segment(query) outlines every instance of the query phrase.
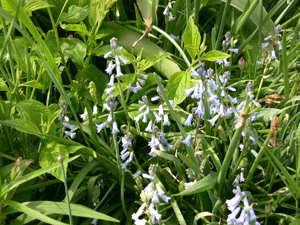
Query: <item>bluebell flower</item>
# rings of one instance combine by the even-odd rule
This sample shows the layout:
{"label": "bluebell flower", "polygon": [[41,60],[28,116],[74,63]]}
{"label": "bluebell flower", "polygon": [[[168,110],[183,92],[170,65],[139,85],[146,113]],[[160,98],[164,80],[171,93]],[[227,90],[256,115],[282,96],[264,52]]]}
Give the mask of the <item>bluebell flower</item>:
{"label": "bluebell flower", "polygon": [[162,104],[159,106],[159,110],[158,115],[160,116],[164,115],[163,109],[163,105]]}
{"label": "bluebell flower", "polygon": [[164,118],[163,126],[170,126],[171,124],[169,121],[168,115],[166,114],[165,113]]}
{"label": "bluebell flower", "polygon": [[113,116],[110,112],[107,118],[107,122],[110,122],[108,123],[112,122],[113,118]]}
{"label": "bluebell flower", "polygon": [[139,78],[137,79],[141,86],[144,86],[146,82],[146,81]]}
{"label": "bluebell flower", "polygon": [[66,134],[72,139],[74,139],[76,135],[76,132],[73,132],[65,131],[65,135]]}
{"label": "bluebell flower", "polygon": [[186,189],[187,189],[196,183],[196,180],[192,181],[194,182],[183,183],[183,184],[185,188]]}
{"label": "bluebell flower", "polygon": [[232,48],[228,50],[232,52],[239,54],[237,53],[239,53],[239,49],[237,48]]}
{"label": "bluebell flower", "polygon": [[99,126],[96,122],[95,124],[97,131],[97,133],[100,133],[101,130],[105,128],[107,124],[105,123],[107,122],[103,122],[103,124],[102,122]]}
{"label": "bluebell flower", "polygon": [[185,144],[189,147],[191,147],[190,142],[192,138],[192,136],[190,133],[186,138],[186,139],[181,142],[181,143]]}
{"label": "bluebell flower", "polygon": [[113,61],[110,61],[107,68],[104,70],[110,75],[111,75],[114,68],[115,68],[115,63],[114,65]]}
{"label": "bluebell flower", "polygon": [[267,43],[262,43],[262,47],[261,45],[262,48],[267,48],[269,46],[269,42],[265,42]]}
{"label": "bluebell flower", "polygon": [[155,101],[159,100],[159,96],[155,96],[151,98],[151,101]]}
{"label": "bluebell flower", "polygon": [[137,124],[143,115],[143,113],[142,113],[137,116],[133,118]]}
{"label": "bluebell flower", "polygon": [[137,93],[138,89],[139,91],[138,87],[128,86],[127,85],[127,89],[133,92],[133,93]]}
{"label": "bluebell flower", "polygon": [[220,113],[216,115],[212,118],[213,119],[207,120],[212,124],[210,125],[215,126],[215,124],[219,118],[220,117]]}
{"label": "bluebell flower", "polygon": [[147,132],[151,133],[153,131],[152,128],[153,121],[151,120],[145,130]]}
{"label": "bluebell flower", "polygon": [[74,130],[75,129],[75,125],[71,125],[68,123],[62,123],[66,126],[65,127],[71,130]]}
{"label": "bluebell flower", "polygon": [[277,59],[276,55],[275,50],[272,50],[271,57],[271,59]]}
{"label": "bluebell flower", "polygon": [[117,126],[117,122],[115,122],[117,121],[113,122],[113,125],[112,134],[115,134],[120,132]]}
{"label": "bluebell flower", "polygon": [[219,86],[220,85],[217,85],[213,79],[211,79],[208,81],[208,85],[214,90],[212,91],[216,91]]}
{"label": "bluebell flower", "polygon": [[151,201],[153,203],[159,203],[159,197],[158,199],[159,195],[158,197],[158,192],[156,191],[154,191],[153,197]]}
{"label": "bluebell flower", "polygon": [[139,177],[141,175],[141,171],[139,169],[137,172],[132,175],[134,180],[138,178],[136,177]]}
{"label": "bluebell flower", "polygon": [[146,203],[143,203],[140,207],[137,212],[132,214],[132,219],[135,220],[139,220],[139,218],[143,213],[146,206]]}
{"label": "bluebell flower", "polygon": [[152,219],[152,224],[155,224],[155,219],[158,221],[161,219],[162,215],[158,213],[158,211],[154,209],[154,205],[155,204],[151,203],[148,210]]}
{"label": "bluebell flower", "polygon": [[229,62],[225,59],[223,59],[224,63],[225,68],[226,67],[229,67],[230,66],[230,62]]}
{"label": "bluebell flower", "polygon": [[277,41],[278,46],[278,50],[282,50],[282,45],[281,41]]}
{"label": "bluebell flower", "polygon": [[116,86],[114,84],[114,76],[113,74],[110,78],[110,82],[106,84],[109,86],[112,87]]}
{"label": "bluebell flower", "polygon": [[171,38],[175,40],[176,41],[178,41],[179,38],[173,34],[170,34]]}
{"label": "bluebell flower", "polygon": [[235,209],[232,213],[228,215],[227,222],[227,224],[235,224],[237,219],[236,218],[238,214],[240,211],[240,207],[239,207]]}
{"label": "bluebell flower", "polygon": [[183,124],[187,126],[192,126],[192,122],[191,124],[193,118],[193,114],[189,114],[189,115],[186,120]]}
{"label": "bluebell flower", "polygon": [[267,41],[271,39],[272,37],[272,35],[267,36],[269,37],[264,38],[264,41]]}
{"label": "bluebell flower", "polygon": [[108,95],[112,94],[115,87],[114,85],[113,87],[107,88],[105,89],[106,95]]}
{"label": "bluebell flower", "polygon": [[93,115],[96,115],[98,113],[98,109],[96,105],[94,105],[93,108]]}
{"label": "bluebell flower", "polygon": [[233,104],[237,104],[237,98],[236,97],[234,98],[229,95],[228,96],[229,98]]}
{"label": "bluebell flower", "polygon": [[84,113],[80,115],[80,119],[81,117],[84,121],[88,119],[88,114],[86,108],[84,112]]}

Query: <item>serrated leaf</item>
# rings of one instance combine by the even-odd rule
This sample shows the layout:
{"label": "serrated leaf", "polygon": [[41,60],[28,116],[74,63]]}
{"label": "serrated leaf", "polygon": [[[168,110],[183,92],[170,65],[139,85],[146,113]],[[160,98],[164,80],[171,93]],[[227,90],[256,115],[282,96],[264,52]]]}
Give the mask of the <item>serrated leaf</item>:
{"label": "serrated leaf", "polygon": [[65,30],[70,31],[78,32],[84,34],[88,36],[90,36],[90,34],[86,28],[81,24],[60,24],[61,28]]}
{"label": "serrated leaf", "polygon": [[24,10],[27,12],[31,12],[37,10],[46,8],[50,7],[54,7],[54,5],[51,5],[46,2],[42,0],[31,0],[29,3],[24,6]]}
{"label": "serrated leaf", "polygon": [[[41,151],[39,158],[39,163],[42,168],[45,168],[57,163],[59,154],[60,154],[63,156],[64,160],[69,158],[69,154],[65,146],[65,145],[57,143],[57,142],[54,141],[50,143]],[[52,170],[48,173],[50,173],[57,178],[62,181],[64,181],[63,176],[62,170],[61,168],[57,168],[57,169]],[[68,165],[64,164],[65,173],[66,173],[67,167],[67,166]]]}
{"label": "serrated leaf", "polygon": [[61,21],[69,23],[77,23],[83,20],[89,15],[90,9],[90,5],[86,5],[86,6],[82,8],[83,7],[78,7],[75,5],[73,5],[69,8],[68,13],[64,13],[63,11],[60,21]]}
{"label": "serrated leaf", "polygon": [[190,55],[192,59],[194,59],[199,51],[200,41],[201,43],[201,37],[198,28],[194,23],[194,21],[192,17],[190,17],[187,25],[182,36],[182,40],[184,44],[185,49],[187,50]]}
{"label": "serrated leaf", "polygon": [[36,80],[33,80],[26,82],[19,85],[19,87],[25,86],[26,87],[30,87],[40,89],[44,88],[43,87],[43,85]]}
{"label": "serrated leaf", "polygon": [[201,60],[213,61],[226,59],[230,57],[230,55],[226,53],[216,50],[212,50],[212,51],[207,52],[205,55],[201,56]]}
{"label": "serrated leaf", "polygon": [[207,176],[198,181],[193,185],[187,189],[182,192],[181,192],[177,194],[172,195],[174,196],[184,196],[194,194],[205,191],[206,190],[213,188],[217,181],[218,175],[218,173],[211,171]]}
{"label": "serrated leaf", "polygon": [[188,89],[190,84],[190,74],[185,71],[181,71],[172,75],[169,79],[167,86],[167,92],[166,92],[168,99],[173,100],[175,104],[180,104],[186,97],[184,89]]}

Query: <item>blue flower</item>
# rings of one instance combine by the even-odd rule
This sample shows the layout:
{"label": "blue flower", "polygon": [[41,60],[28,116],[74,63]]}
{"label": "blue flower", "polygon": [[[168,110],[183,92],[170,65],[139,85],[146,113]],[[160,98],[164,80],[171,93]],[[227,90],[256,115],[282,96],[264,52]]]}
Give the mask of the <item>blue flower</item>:
{"label": "blue flower", "polygon": [[191,147],[190,142],[192,138],[192,136],[190,133],[186,138],[186,139],[181,142],[181,143],[185,144],[189,147]]}
{"label": "blue flower", "polygon": [[113,125],[112,134],[115,134],[120,132],[117,126],[117,122],[113,122]]}
{"label": "blue flower", "polygon": [[95,125],[97,129],[97,133],[99,133],[102,129],[106,127],[107,123],[106,125],[106,122],[102,122],[104,123],[101,123],[99,126],[96,122]]}
{"label": "blue flower", "polygon": [[74,139],[76,135],[76,132],[73,132],[65,131],[65,135],[66,134],[72,139]]}
{"label": "blue flower", "polygon": [[188,115],[187,119],[183,124],[187,126],[192,126],[191,121],[192,123],[193,115],[194,114],[189,114],[189,117]]}

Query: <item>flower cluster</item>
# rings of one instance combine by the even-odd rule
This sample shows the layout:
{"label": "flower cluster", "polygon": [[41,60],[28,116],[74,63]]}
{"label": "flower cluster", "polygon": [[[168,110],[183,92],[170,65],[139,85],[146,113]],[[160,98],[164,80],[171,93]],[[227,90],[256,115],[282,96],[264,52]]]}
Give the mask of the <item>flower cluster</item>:
{"label": "flower cluster", "polygon": [[[227,224],[237,224],[235,225],[244,224],[249,224],[253,222],[257,225],[259,225],[259,221],[256,221],[258,218],[255,214],[253,207],[249,205],[249,202],[245,192],[242,192],[239,186],[237,186],[233,191],[234,195],[236,196],[229,200],[226,200],[227,208],[231,213],[230,215],[229,213],[227,220]],[[241,209],[240,203],[242,203],[243,202],[242,212]],[[240,216],[237,218],[238,214]]]}
{"label": "flower cluster", "polygon": [[66,115],[68,105],[65,101],[61,101],[60,103],[60,107],[62,111],[62,112],[58,117],[60,121],[64,126],[65,128],[63,129],[67,128],[71,130],[70,131],[66,131],[65,129],[64,133],[70,137],[72,139],[74,139],[76,135],[76,132],[71,132],[75,129],[75,125],[70,125],[69,123],[69,119]]}
{"label": "flower cluster", "polygon": [[[282,27],[279,25],[275,27],[275,36],[270,35],[265,38],[264,37],[264,42],[262,43],[263,59],[262,61],[257,61],[257,64],[260,64],[269,62],[271,58],[271,60],[277,59],[276,52],[276,50],[272,47],[272,43],[270,42],[273,42],[273,46],[277,47],[279,52],[281,49],[282,51],[282,44],[280,40],[280,38],[283,36],[280,34]],[[269,57],[270,54],[269,53],[271,50],[271,56]]]}
{"label": "flower cluster", "polygon": [[132,142],[133,136],[129,131],[125,136],[121,138],[122,145],[123,149],[120,153],[120,157],[122,161],[126,161],[125,162],[120,164],[122,169],[126,170],[129,163],[131,163],[134,155],[134,152],[129,150],[132,144]]}
{"label": "flower cluster", "polygon": [[141,73],[140,72],[139,77],[138,79],[137,77],[136,86],[127,86],[127,89],[134,93],[137,93],[137,91],[142,90],[142,86],[144,86],[147,80],[148,76],[148,75]]}
{"label": "flower cluster", "polygon": [[[220,86],[214,81],[212,77],[214,73],[213,69],[209,68],[206,72],[204,63],[200,62],[198,70],[197,68],[197,73],[191,73],[190,76],[201,78],[201,83],[197,86],[189,89],[185,89],[186,96],[190,96],[194,99],[198,100],[197,105],[199,107],[192,108],[192,112],[187,119],[183,124],[187,126],[192,126],[192,121],[194,114],[198,118],[204,119],[205,111],[204,105],[206,100],[210,104],[209,109],[210,115],[214,116],[210,119],[208,121],[214,126],[219,118],[222,116],[228,117],[235,111],[233,107],[225,108],[224,101],[227,96],[232,104],[237,104],[237,99],[232,97],[224,91],[227,89],[231,91],[236,91],[236,89],[230,86],[226,86],[230,77],[230,72],[226,71],[223,75],[219,75],[219,78],[222,85]],[[219,97],[216,93],[218,91],[221,93]],[[208,97],[206,97],[205,93],[208,93]]]}
{"label": "flower cluster", "polygon": [[[140,217],[144,214],[148,215],[149,220],[148,222],[150,222],[150,220],[153,225],[154,224],[161,219],[162,215],[158,212],[158,206],[161,198],[165,203],[169,203],[171,197],[168,197],[163,190],[159,181],[156,177],[155,175],[156,171],[156,167],[155,164],[151,164],[148,171],[149,174],[142,174],[142,177],[149,180],[150,182],[141,192],[141,199],[143,203],[140,207],[137,212],[132,214],[132,218],[135,222],[135,224],[139,224],[138,225],[147,223],[147,219],[140,219]],[[139,175],[142,173],[140,172],[137,174]]]}
{"label": "flower cluster", "polygon": [[168,20],[171,21],[175,20],[176,18],[176,16],[173,16],[172,11],[171,13],[172,5],[173,3],[174,5],[175,1],[169,1],[169,2],[165,9],[163,13],[163,15],[168,15]]}

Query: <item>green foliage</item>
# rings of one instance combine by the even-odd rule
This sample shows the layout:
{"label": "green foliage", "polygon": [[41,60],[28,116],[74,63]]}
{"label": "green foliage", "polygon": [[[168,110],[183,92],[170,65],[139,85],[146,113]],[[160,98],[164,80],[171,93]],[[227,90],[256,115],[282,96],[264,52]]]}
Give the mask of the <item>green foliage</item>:
{"label": "green foliage", "polygon": [[[0,10],[2,21],[0,28],[0,149],[0,224],[37,224],[42,222],[52,224],[91,224],[92,220],[98,218],[104,224],[133,224],[143,219],[161,224],[198,224],[211,224],[226,223],[230,213],[230,201],[235,195],[241,197],[240,207],[247,198],[260,223],[297,224],[299,215],[299,195],[300,152],[299,143],[300,130],[299,103],[299,37],[300,23],[297,2],[249,0],[213,1],[160,1],[140,0],[136,1],[98,0],[71,1],[61,0],[44,1],[40,0],[2,0]],[[145,30],[144,21],[148,32],[132,49],[132,44],[140,38]],[[63,157],[63,163],[58,162],[58,155]],[[239,185],[242,194],[237,193]],[[133,176],[140,170],[140,175]]]}

